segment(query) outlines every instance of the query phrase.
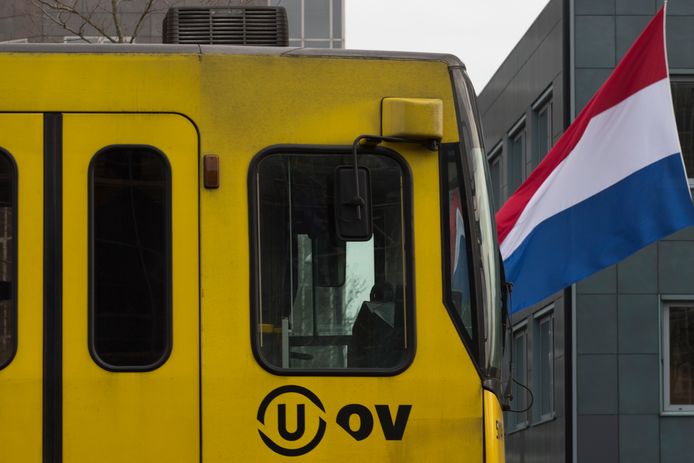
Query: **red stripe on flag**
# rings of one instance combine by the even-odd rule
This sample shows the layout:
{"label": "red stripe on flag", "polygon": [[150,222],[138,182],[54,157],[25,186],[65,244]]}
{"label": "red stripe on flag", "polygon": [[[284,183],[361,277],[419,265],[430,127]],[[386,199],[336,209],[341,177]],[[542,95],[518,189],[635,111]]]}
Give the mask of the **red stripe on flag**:
{"label": "red stripe on flag", "polygon": [[508,200],[496,215],[498,237],[500,244],[504,240],[537,190],[560,163],[569,155],[583,135],[586,128],[591,119],[604,111],[613,107],[635,93],[650,85],[667,77],[667,63],[665,55],[664,30],[664,6],[658,12],[625,55],[609,77],[554,146],[526,180]]}

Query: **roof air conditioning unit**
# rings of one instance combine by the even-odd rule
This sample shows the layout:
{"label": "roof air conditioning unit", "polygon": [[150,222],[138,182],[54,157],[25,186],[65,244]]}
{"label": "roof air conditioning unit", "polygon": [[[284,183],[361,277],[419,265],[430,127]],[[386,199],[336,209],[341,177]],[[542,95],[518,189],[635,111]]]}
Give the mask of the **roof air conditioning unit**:
{"label": "roof air conditioning unit", "polygon": [[219,44],[230,45],[275,46],[284,47],[288,46],[288,25],[286,11],[283,7],[239,7],[174,7],[169,9],[163,21],[163,42],[179,44]]}

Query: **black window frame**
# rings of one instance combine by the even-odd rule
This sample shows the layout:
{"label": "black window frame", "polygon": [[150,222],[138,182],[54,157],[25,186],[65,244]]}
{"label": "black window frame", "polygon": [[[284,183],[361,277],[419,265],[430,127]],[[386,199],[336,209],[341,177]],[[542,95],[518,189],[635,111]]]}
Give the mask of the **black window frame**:
{"label": "black window frame", "polygon": [[[463,343],[478,369],[482,364],[480,354],[483,348],[480,333],[483,333],[482,315],[477,295],[478,288],[473,270],[473,253],[472,244],[473,236],[470,224],[469,212],[473,206],[469,197],[469,178],[466,174],[466,165],[463,161],[459,143],[440,144],[439,154],[440,202],[441,241],[443,303]],[[448,160],[444,150],[450,150],[455,155],[456,161],[457,176],[462,182],[459,186],[461,203],[465,208],[463,219],[465,225],[467,262],[468,266],[468,285],[470,290],[471,314],[473,333],[468,333],[453,301],[451,282],[452,272],[450,261],[450,253],[454,251],[449,248],[450,240],[448,200]]]}
{"label": "black window frame", "polygon": [[11,223],[13,235],[12,239],[11,252],[13,259],[10,269],[12,281],[10,286],[11,298],[10,316],[12,317],[10,328],[12,331],[12,344],[10,353],[4,361],[0,360],[0,371],[9,366],[15,358],[18,347],[18,295],[17,291],[18,285],[18,242],[19,238],[18,227],[18,185],[19,179],[18,168],[15,160],[8,150],[0,146],[0,156],[5,157],[10,169],[12,184],[10,188],[12,213],[12,219]]}
{"label": "black window frame", "polygon": [[[527,150],[528,128],[526,122],[525,115],[517,122],[516,122],[507,135],[508,143],[508,148],[506,156],[506,172],[505,170],[506,180],[505,184],[506,188],[506,199],[510,198],[523,183],[527,176],[527,160],[528,154]],[[514,171],[515,163],[519,163],[519,170],[518,174],[517,185],[512,185],[511,181],[516,179],[512,178],[512,169]],[[520,149],[519,153],[515,152],[516,145]]]}
{"label": "black window frame", "polygon": [[694,295],[661,295],[660,310],[659,316],[660,320],[660,372],[661,394],[661,403],[660,410],[661,416],[690,416],[694,415],[694,402],[688,403],[673,403],[672,398],[672,353],[673,343],[671,331],[672,331],[672,314],[671,309],[689,309],[694,307]]}
{"label": "black window frame", "polygon": [[[530,337],[525,341],[529,343],[532,354],[532,374],[527,378],[527,382],[531,384],[534,396],[531,413],[532,425],[541,424],[556,419],[555,374],[556,369],[555,346],[555,303],[551,303],[532,315],[532,332]],[[543,323],[549,323],[549,352],[543,352],[541,339],[542,327]],[[548,376],[549,384],[544,384],[542,376],[543,370],[543,357],[546,353],[549,357],[548,368]],[[542,414],[542,402],[544,393],[548,393],[550,409]]]}
{"label": "black window frame", "polygon": [[253,355],[258,365],[273,375],[282,376],[351,377],[386,377],[399,375],[408,369],[414,360],[416,352],[415,287],[413,229],[414,214],[413,209],[413,189],[411,169],[405,159],[393,149],[378,147],[362,150],[359,154],[373,154],[386,156],[397,162],[401,169],[403,194],[404,271],[408,287],[404,289],[405,305],[405,354],[399,364],[390,368],[335,368],[315,369],[283,368],[271,364],[264,359],[259,347],[259,282],[260,278],[259,245],[259,223],[257,193],[257,180],[258,168],[262,160],[276,154],[294,155],[327,154],[352,156],[352,146],[338,145],[321,145],[279,144],[269,146],[258,152],[251,160],[248,172],[248,187],[250,282],[250,337]]}
{"label": "black window frame", "polygon": [[[675,107],[674,94],[674,86],[681,84],[694,85],[694,75],[688,73],[682,74],[677,73],[670,75],[670,89],[673,96],[673,110],[676,118],[677,114],[677,108]],[[685,171],[686,178],[689,188],[694,191],[694,171],[690,172]],[[694,152],[690,153],[685,153],[683,148],[681,154],[686,165],[686,154],[690,154],[694,158]],[[678,137],[681,137],[680,132],[680,125],[678,125]],[[692,147],[693,151],[694,147]]]}
{"label": "black window frame", "polygon": [[[524,181],[528,177],[537,166],[542,162],[553,146],[553,131],[554,125],[553,123],[554,111],[553,89],[550,85],[531,106],[533,126],[532,143],[532,149],[527,161],[527,171],[523,176]],[[541,117],[544,112],[547,116],[546,125],[547,132],[545,141],[547,144],[545,153],[540,153],[540,137]]]}
{"label": "black window frame", "polygon": [[[156,370],[166,363],[170,356],[173,348],[173,278],[172,264],[173,260],[172,247],[172,170],[170,161],[163,151],[151,145],[139,144],[114,144],[103,147],[93,155],[89,163],[87,188],[88,192],[88,331],[88,344],[89,352],[94,362],[105,370],[112,372],[146,372]],[[146,365],[113,365],[101,359],[96,349],[95,336],[95,317],[94,262],[95,255],[94,248],[94,180],[95,164],[100,155],[115,150],[146,150],[161,158],[165,167],[164,176],[165,183],[164,194],[165,221],[164,225],[166,257],[165,282],[165,324],[164,331],[165,341],[163,353],[157,361]]]}
{"label": "black window frame", "polygon": [[[534,401],[531,397],[532,385],[530,381],[532,374],[530,362],[532,358],[532,346],[530,342],[531,331],[527,318],[512,326],[510,340],[512,347],[514,356],[511,374],[514,379],[511,390],[512,394],[514,398],[523,397],[523,408],[519,408],[519,404],[511,400],[510,405],[511,409],[506,411],[504,414],[507,426],[506,433],[510,434],[527,429],[531,426],[532,405],[531,400]],[[522,368],[523,372],[523,378],[516,375],[519,357],[523,360]],[[519,352],[515,347],[516,339],[523,338],[523,352]]]}

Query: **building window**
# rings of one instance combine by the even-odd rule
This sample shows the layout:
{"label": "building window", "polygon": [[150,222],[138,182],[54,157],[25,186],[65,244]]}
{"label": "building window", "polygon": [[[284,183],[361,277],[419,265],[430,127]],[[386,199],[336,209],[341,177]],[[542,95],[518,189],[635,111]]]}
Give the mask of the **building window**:
{"label": "building window", "polygon": [[250,175],[255,214],[254,266],[257,270],[254,294],[254,347],[257,359],[272,372],[298,371],[333,374],[347,370],[392,373],[403,368],[411,357],[413,304],[410,289],[410,203],[409,176],[402,163],[385,152],[359,154],[359,168],[367,171],[371,186],[370,202],[374,232],[368,241],[345,241],[336,234],[336,171],[352,164],[351,153],[308,148],[299,152],[271,151],[261,154]]}
{"label": "building window", "polygon": [[117,371],[150,370],[161,365],[169,355],[171,348],[171,282],[170,169],[168,161],[163,154],[149,147],[117,147],[105,148],[94,156],[90,167],[90,346],[93,358],[104,368]]}
{"label": "building window", "polygon": [[493,195],[495,211],[498,211],[503,203],[502,190],[502,144],[500,143],[496,148],[492,150],[488,158],[490,169],[491,187]]}
{"label": "building window", "polygon": [[509,432],[527,427],[529,423],[527,409],[530,402],[530,397],[527,389],[521,386],[529,387],[528,380],[528,353],[529,349],[528,342],[528,331],[526,322],[523,322],[520,326],[514,329],[512,343],[512,376],[513,380],[512,385],[512,390],[511,411],[507,412],[507,419]]}
{"label": "building window", "polygon": [[683,412],[694,413],[694,298],[687,300],[668,300],[663,303],[662,337],[663,341],[663,404],[664,412]]}
{"label": "building window", "polygon": [[16,171],[14,163],[8,154],[0,149],[0,368],[6,366],[12,359],[16,351],[17,325],[16,302],[16,240],[15,236],[16,220]]}
{"label": "building window", "polygon": [[344,0],[269,0],[269,6],[281,6],[286,9],[289,29],[289,45],[293,47],[326,48],[343,48],[343,42]]}
{"label": "building window", "polygon": [[528,172],[531,172],[544,158],[552,146],[552,109],[551,90],[542,95],[535,105],[533,105],[533,110],[535,119],[533,151]]}
{"label": "building window", "polygon": [[507,166],[507,197],[511,196],[521,184],[524,178],[523,168],[525,163],[526,155],[526,150],[525,146],[526,140],[526,133],[524,121],[520,121],[509,134],[509,151],[506,162]]}
{"label": "building window", "polygon": [[535,422],[548,420],[554,418],[554,322],[553,305],[536,313],[534,317],[534,341],[533,345],[534,357],[534,366],[533,391],[535,400],[533,406],[533,418]]}
{"label": "building window", "polygon": [[694,188],[694,77],[687,78],[674,76],[671,79],[673,102],[681,146],[690,187]]}

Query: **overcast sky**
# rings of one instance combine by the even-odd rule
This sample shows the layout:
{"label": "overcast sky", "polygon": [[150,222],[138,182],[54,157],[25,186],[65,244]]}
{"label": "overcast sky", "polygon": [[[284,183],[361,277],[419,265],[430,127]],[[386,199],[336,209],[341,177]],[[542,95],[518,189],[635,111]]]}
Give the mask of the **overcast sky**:
{"label": "overcast sky", "polygon": [[477,92],[481,90],[548,2],[548,0],[345,0],[346,48],[355,49],[445,52],[455,54],[465,63]]}

